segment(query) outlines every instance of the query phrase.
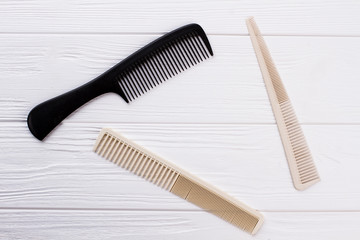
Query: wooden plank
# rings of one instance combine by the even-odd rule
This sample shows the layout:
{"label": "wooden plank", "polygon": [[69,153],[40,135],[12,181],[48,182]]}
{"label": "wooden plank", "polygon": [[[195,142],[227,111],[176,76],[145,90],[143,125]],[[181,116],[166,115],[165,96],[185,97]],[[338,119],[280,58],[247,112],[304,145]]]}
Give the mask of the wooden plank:
{"label": "wooden plank", "polygon": [[292,212],[287,213],[275,212],[264,213],[266,217],[265,223],[256,236],[250,236],[216,217],[201,211],[197,212],[181,211],[78,211],[70,210],[66,211],[50,210],[24,210],[0,210],[0,239],[28,239],[32,240],[51,239],[82,239],[86,240],[99,239],[204,239],[256,239],[260,240],[275,239],[298,239],[335,240],[344,238],[357,240],[360,233],[359,224],[360,212],[310,212],[306,213]]}
{"label": "wooden plank", "polygon": [[[215,57],[175,77],[128,105],[114,93],[96,99],[69,118],[69,122],[84,122],[105,123],[118,122],[145,123],[149,122],[188,123],[274,123],[274,119],[254,52],[249,38],[236,36],[209,36],[214,49]],[[27,114],[36,104],[76,87],[95,77],[143,45],[157,37],[153,35],[123,35],[119,36],[95,35],[10,35],[5,36],[0,47],[0,70],[2,74],[0,93],[0,109],[3,113],[0,117],[0,121],[25,121]],[[360,88],[358,60],[360,53],[360,43],[357,38],[295,37],[265,37],[301,123],[360,123],[360,96],[356,90]]]}
{"label": "wooden plank", "polygon": [[[115,128],[125,136],[191,172],[251,206],[262,211],[320,210],[325,211],[360,210],[359,161],[360,150],[357,143],[360,136],[360,125],[303,125],[304,130],[322,181],[304,192],[296,191],[293,187],[276,125],[201,124],[117,124],[113,123],[105,126]],[[101,158],[91,151],[102,124],[85,123],[77,124],[63,124],[43,143],[32,137],[24,123],[2,122],[0,126],[0,207],[95,208],[118,209],[197,209],[196,207]]]}
{"label": "wooden plank", "polygon": [[127,0],[119,1],[98,1],[92,0],[70,1],[60,1],[52,2],[40,0],[29,1],[21,0],[2,0],[1,6],[0,32],[31,32],[42,33],[46,32],[85,33],[153,33],[165,32],[185,24],[198,21],[209,33],[224,34],[247,34],[244,20],[249,16],[254,15],[264,34],[299,35],[360,35],[359,25],[360,19],[359,13],[360,5],[358,1],[354,0],[324,2],[320,0],[298,0],[289,2],[283,1],[270,1],[264,0],[255,2],[248,0],[239,2],[235,0],[225,1],[205,1],[177,0],[170,3],[166,0],[156,1],[148,1],[144,0],[132,1]]}

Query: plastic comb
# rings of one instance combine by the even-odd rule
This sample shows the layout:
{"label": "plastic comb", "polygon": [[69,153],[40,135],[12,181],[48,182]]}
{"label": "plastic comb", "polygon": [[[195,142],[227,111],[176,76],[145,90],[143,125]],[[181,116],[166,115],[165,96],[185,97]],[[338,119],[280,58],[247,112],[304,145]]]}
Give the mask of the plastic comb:
{"label": "plastic comb", "polygon": [[257,211],[249,207],[191,174],[145,149],[120,135],[110,129],[104,129],[100,132],[93,150],[101,156],[131,172],[194,204],[219,217],[241,229],[254,235],[259,229],[263,222],[263,216]]}
{"label": "plastic comb", "polygon": [[212,49],[203,29],[198,24],[189,24],[164,35],[131,55],[95,79],[71,91],[42,103],[33,108],[29,114],[27,120],[28,126],[32,134],[41,141],[64,119],[78,108],[89,101],[105,93],[112,92],[119,94],[126,102],[131,101],[170,78],[213,55]]}
{"label": "plastic comb", "polygon": [[299,190],[303,190],[316,183],[320,180],[316,167],[313,161],[312,156],[307,144],[303,133],[281,79],[264,40],[255,22],[253,16],[246,21],[251,39],[263,77],[267,91],[277,124],[289,166],[293,182],[295,188]]}

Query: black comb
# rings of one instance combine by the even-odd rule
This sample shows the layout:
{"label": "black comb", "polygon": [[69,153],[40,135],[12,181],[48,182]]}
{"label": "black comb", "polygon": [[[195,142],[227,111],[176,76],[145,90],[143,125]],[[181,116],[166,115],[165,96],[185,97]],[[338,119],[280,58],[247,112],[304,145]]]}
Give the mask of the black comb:
{"label": "black comb", "polygon": [[104,73],[93,80],[73,90],[42,103],[33,108],[29,114],[27,120],[28,126],[32,134],[41,141],[63,120],[69,115],[81,106],[96,97],[109,92],[113,92],[118,94],[128,103],[144,93],[182,71],[208,58],[213,55],[212,49],[204,31],[198,24],[189,24],[168,33],[147,45],[134,53]]}

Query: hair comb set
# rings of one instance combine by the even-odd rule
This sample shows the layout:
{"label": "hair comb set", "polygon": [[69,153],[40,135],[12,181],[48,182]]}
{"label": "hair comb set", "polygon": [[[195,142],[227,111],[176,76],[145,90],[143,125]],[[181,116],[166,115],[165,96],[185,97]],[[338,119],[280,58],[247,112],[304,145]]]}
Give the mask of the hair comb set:
{"label": "hair comb set", "polygon": [[[85,103],[103,94],[110,92],[116,93],[128,103],[175,75],[208,58],[214,54],[203,29],[198,24],[189,24],[166,34],[137,51],[95,79],[73,90],[42,103],[33,108],[28,116],[28,126],[32,134],[40,140],[44,139],[60,122]],[[121,167],[178,196],[219,217],[237,227],[251,234],[255,234],[260,228],[264,220],[262,214],[172,163],[156,155],[124,137],[111,129],[102,129],[95,143],[94,150],[99,155]],[[297,190],[303,190],[314,184],[320,180],[310,152],[290,101],[264,40],[253,18],[249,18],[246,22],[264,81],[283,145],[294,186]]]}

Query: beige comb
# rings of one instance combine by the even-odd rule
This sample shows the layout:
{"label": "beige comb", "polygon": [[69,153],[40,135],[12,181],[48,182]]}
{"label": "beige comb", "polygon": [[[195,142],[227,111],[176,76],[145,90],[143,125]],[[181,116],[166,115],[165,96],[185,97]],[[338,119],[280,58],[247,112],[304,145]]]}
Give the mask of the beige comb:
{"label": "beige comb", "polygon": [[297,190],[303,190],[314,184],[320,180],[317,170],[312,158],[311,153],[308,147],[304,136],[292,106],[271,56],[264,40],[252,16],[246,22],[251,39],[263,77],[267,91],[272,107],[278,127],[291,173],[294,186]]}
{"label": "beige comb", "polygon": [[217,189],[209,185],[193,175],[168,162],[143,148],[110,129],[103,129],[100,133],[94,147],[94,151],[112,162],[132,172],[186,200],[225,220],[239,228],[252,234],[255,234],[263,223],[263,216],[257,211],[247,206]]}

